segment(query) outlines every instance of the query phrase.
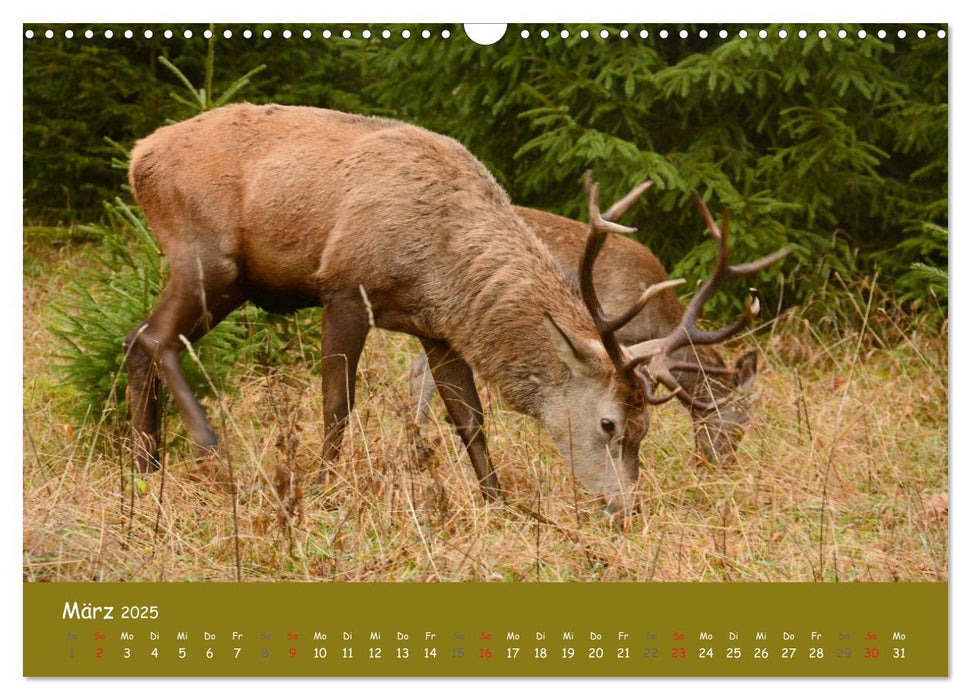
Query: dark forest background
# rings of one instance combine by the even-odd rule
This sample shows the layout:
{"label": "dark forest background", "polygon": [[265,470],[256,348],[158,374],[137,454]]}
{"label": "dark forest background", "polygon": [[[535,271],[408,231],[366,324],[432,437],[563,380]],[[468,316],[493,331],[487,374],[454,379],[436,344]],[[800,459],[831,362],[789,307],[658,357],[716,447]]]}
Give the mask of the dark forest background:
{"label": "dark forest background", "polygon": [[[948,44],[935,26],[888,27],[882,40],[876,27],[848,25],[811,27],[803,39],[797,27],[767,26],[768,38],[730,26],[728,40],[716,37],[721,26],[706,25],[707,39],[688,25],[689,39],[679,38],[680,27],[646,27],[586,25],[568,27],[570,36],[562,39],[559,27],[511,25],[502,41],[485,48],[468,41],[460,25],[433,25],[427,39],[419,26],[250,26],[252,38],[243,38],[243,26],[216,25],[214,42],[203,37],[208,26],[91,26],[72,26],[39,27],[24,42],[24,200],[25,272],[35,265],[34,245],[94,245],[97,268],[64,296],[57,328],[73,353],[105,356],[85,371],[93,383],[121,359],[115,336],[100,350],[77,339],[93,318],[121,337],[151,306],[166,272],[124,184],[126,153],[138,137],[226,101],[308,105],[401,119],[456,138],[488,166],[517,203],[585,219],[582,176],[591,167],[600,182],[605,203],[646,178],[657,184],[625,219],[671,271],[694,281],[705,277],[716,254],[690,196],[695,188],[713,205],[730,207],[736,260],[751,259],[791,242],[797,253],[755,282],[772,311],[799,305],[805,318],[840,324],[841,307],[881,305],[902,324],[916,318],[940,330],[947,319]],[[743,295],[729,293],[716,298],[713,317],[738,310]],[[106,310],[127,306],[117,319],[105,319]]]}

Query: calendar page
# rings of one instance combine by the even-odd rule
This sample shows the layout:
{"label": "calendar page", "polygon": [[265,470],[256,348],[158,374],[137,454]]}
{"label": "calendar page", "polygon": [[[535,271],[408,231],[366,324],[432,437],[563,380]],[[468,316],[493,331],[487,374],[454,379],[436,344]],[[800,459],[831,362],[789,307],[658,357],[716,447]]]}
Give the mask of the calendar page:
{"label": "calendar page", "polygon": [[785,24],[23,24],[23,675],[30,677],[949,677],[948,422],[948,24]]}

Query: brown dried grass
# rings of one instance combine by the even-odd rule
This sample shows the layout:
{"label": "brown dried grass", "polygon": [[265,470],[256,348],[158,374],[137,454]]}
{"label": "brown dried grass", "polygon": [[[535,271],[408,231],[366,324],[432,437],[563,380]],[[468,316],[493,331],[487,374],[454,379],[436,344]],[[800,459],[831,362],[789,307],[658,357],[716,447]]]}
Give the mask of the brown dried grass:
{"label": "brown dried grass", "polygon": [[896,331],[893,343],[874,341],[873,324],[894,325],[889,316],[867,308],[862,330],[833,335],[791,313],[763,333],[740,340],[733,350],[759,344],[761,359],[757,408],[735,466],[718,469],[696,465],[687,414],[673,403],[653,412],[651,431],[642,446],[641,512],[622,533],[600,519],[537,424],[485,398],[490,449],[509,500],[505,506],[484,503],[466,456],[443,416],[419,431],[409,409],[406,370],[418,347],[409,337],[373,332],[359,372],[359,398],[340,459],[325,489],[308,476],[320,466],[319,380],[308,367],[284,366],[263,373],[239,368],[236,393],[208,402],[207,411],[222,434],[223,459],[217,473],[226,479],[231,465],[236,495],[191,459],[177,415],[169,418],[164,472],[133,479],[123,421],[97,427],[73,427],[57,408],[59,388],[51,373],[53,341],[44,329],[45,308],[70,266],[54,264],[46,285],[34,279],[25,288],[24,581],[184,581],[188,580],[315,581],[934,581],[947,579],[947,335]]}

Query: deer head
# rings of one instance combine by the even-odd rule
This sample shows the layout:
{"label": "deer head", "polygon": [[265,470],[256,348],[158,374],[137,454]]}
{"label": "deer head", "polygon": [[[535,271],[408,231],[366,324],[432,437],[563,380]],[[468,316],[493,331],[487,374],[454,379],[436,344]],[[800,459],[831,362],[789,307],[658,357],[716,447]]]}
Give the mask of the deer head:
{"label": "deer head", "polygon": [[[715,270],[684,310],[679,325],[666,336],[633,345],[628,350],[632,356],[629,365],[638,367],[644,378],[648,404],[658,405],[676,397],[696,416],[696,443],[703,458],[710,462],[724,461],[728,455],[733,455],[749,415],[749,395],[757,370],[757,352],[751,351],[742,356],[733,367],[708,364],[699,358],[704,348],[723,341],[739,332],[759,310],[758,299],[749,300],[742,315],[733,323],[719,330],[703,331],[697,328],[697,321],[702,307],[725,282],[749,276],[776,263],[792,251],[792,247],[786,247],[756,261],[740,265],[730,265],[728,259],[729,216],[727,207],[723,211],[722,225],[718,227],[698,192],[693,192],[694,199],[720,249]],[[693,390],[687,390],[675,375],[686,372],[702,374],[701,381],[690,382]],[[659,385],[664,385],[670,393],[660,397],[654,392]]]}
{"label": "deer head", "polygon": [[[756,371],[754,353],[745,356],[732,368],[707,364],[699,359],[687,359],[686,348],[692,350],[722,342],[739,332],[759,310],[758,300],[749,301],[742,316],[729,326],[713,331],[701,331],[696,324],[703,305],[728,281],[748,276],[773,264],[792,251],[788,247],[754,262],[733,266],[728,264],[728,214],[726,208],[721,229],[715,224],[703,200],[694,192],[695,200],[720,248],[715,271],[683,311],[681,321],[667,336],[626,347],[619,340],[616,332],[633,319],[656,294],[685,282],[682,278],[651,284],[627,310],[614,318],[606,316],[593,282],[593,266],[609,232],[629,234],[636,230],[613,222],[600,212],[597,186],[588,171],[585,184],[588,197],[589,218],[588,235],[579,268],[580,295],[599,333],[599,342],[582,341],[565,333],[550,315],[546,316],[547,328],[556,353],[571,372],[571,380],[557,400],[549,401],[546,422],[561,453],[570,461],[576,478],[592,493],[603,496],[609,513],[626,511],[639,473],[639,446],[649,426],[647,408],[677,397],[693,411],[702,413],[707,419],[703,424],[712,450],[724,448],[719,441],[737,439],[738,428],[748,417],[742,394],[748,389]],[[711,381],[731,383],[737,392],[719,392],[720,398],[686,390],[676,378],[677,373],[699,373]],[[619,216],[651,183],[641,184],[606,212],[611,219]],[[667,395],[658,395],[659,384],[670,390]],[[583,407],[585,412],[579,416],[574,407]]]}
{"label": "deer head", "polygon": [[[609,232],[628,234],[635,230],[610,221],[601,214],[597,187],[588,171],[585,182],[589,211],[588,236],[579,268],[580,295],[594,322],[599,337],[595,340],[570,337],[548,313],[545,317],[548,333],[556,354],[570,372],[569,380],[559,385],[555,396],[547,396],[545,422],[560,452],[571,465],[574,475],[590,493],[602,496],[609,513],[629,511],[631,492],[637,480],[639,469],[639,446],[650,424],[646,410],[648,396],[642,376],[617,338],[616,331],[638,314],[652,297],[666,289],[682,284],[684,279],[670,280],[650,285],[626,311],[615,318],[608,318],[597,296],[593,281],[593,267]],[[624,208],[648,187],[649,183],[636,188],[609,211]]]}
{"label": "deer head", "polygon": [[[737,457],[737,450],[750,416],[751,394],[758,370],[758,352],[751,350],[738,358],[733,369],[728,372],[721,371],[725,364],[716,352],[708,346],[691,344],[672,352],[675,358],[691,361],[693,366],[718,366],[719,371],[715,373],[673,370],[672,374],[683,388],[678,394],[693,418],[696,452],[702,464],[731,464]],[[603,216],[610,221],[617,221],[645,190],[654,183],[647,180],[613,205]],[[642,342],[629,345],[629,351],[635,356],[647,354],[655,344]],[[697,406],[687,398],[692,397],[712,406]],[[624,333],[638,332],[638,324],[632,324]],[[712,221],[702,201],[700,206],[707,221]],[[666,300],[668,308],[678,303],[669,295]],[[618,267],[619,274],[629,274],[625,267]],[[650,272],[650,268],[644,265],[644,272]],[[719,231],[715,238],[721,240]]]}

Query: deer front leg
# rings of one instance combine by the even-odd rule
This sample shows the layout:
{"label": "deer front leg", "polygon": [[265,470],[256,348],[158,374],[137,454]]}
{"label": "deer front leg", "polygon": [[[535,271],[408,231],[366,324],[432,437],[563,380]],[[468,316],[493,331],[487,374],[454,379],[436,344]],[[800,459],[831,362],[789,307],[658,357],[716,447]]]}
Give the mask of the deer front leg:
{"label": "deer front leg", "polygon": [[321,481],[325,481],[328,465],[338,458],[348,416],[354,405],[356,368],[370,328],[367,311],[360,297],[352,296],[323,299],[322,356],[322,384],[324,415],[324,438],[323,457],[325,469],[320,476]]}
{"label": "deer front leg", "polygon": [[472,369],[446,342],[422,340],[428,363],[441,396],[455,428],[465,445],[485,499],[492,501],[500,501],[502,497],[499,481],[489,458],[483,428],[483,410],[475,387]]}

